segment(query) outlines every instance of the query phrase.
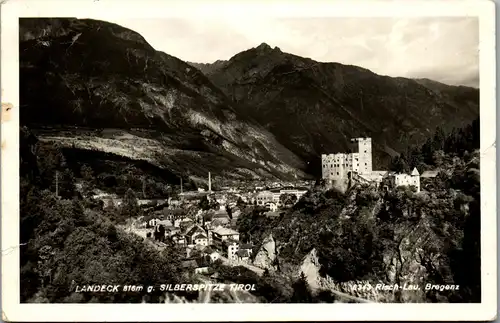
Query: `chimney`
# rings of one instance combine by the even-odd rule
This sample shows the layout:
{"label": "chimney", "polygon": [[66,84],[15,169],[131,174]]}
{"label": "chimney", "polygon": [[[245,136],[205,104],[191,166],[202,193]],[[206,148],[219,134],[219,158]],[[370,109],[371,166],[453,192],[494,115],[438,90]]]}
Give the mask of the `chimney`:
{"label": "chimney", "polygon": [[209,171],[208,176],[208,190],[210,194],[212,190],[211,189],[211,174]]}

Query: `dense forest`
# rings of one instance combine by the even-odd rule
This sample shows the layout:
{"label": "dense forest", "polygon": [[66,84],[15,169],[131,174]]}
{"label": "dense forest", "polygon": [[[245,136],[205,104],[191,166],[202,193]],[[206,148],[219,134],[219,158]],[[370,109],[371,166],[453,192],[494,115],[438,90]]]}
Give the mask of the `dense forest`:
{"label": "dense forest", "polygon": [[477,118],[470,124],[463,128],[453,128],[451,132],[447,134],[441,127],[437,128],[433,136],[429,137],[425,143],[421,146],[408,147],[406,151],[393,159],[391,163],[391,169],[395,171],[409,173],[416,166],[421,174],[425,170],[448,167],[452,162],[453,158],[470,159],[470,154],[480,148],[480,127],[479,118]]}

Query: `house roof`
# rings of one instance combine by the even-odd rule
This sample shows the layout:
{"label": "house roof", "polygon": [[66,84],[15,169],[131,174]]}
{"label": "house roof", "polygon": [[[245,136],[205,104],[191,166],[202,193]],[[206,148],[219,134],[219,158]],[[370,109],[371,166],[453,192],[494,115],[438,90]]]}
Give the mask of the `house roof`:
{"label": "house roof", "polygon": [[212,223],[213,226],[221,226],[226,224],[229,223],[229,219],[215,219],[217,220],[213,220]]}
{"label": "house roof", "polygon": [[250,256],[248,250],[246,249],[242,249],[238,250],[236,254],[240,257],[248,257]]}
{"label": "house roof", "polygon": [[172,226],[172,222],[168,220],[160,220],[159,219],[158,224],[162,224],[167,227],[168,226]]}
{"label": "house roof", "polygon": [[206,267],[210,265],[210,264],[209,260],[208,260],[203,257],[201,257],[196,259],[197,267]]}
{"label": "house roof", "polygon": [[225,211],[217,211],[213,216],[214,219],[224,218],[228,218],[228,215],[227,211],[223,210]]}
{"label": "house roof", "polygon": [[208,254],[212,254],[214,251],[210,246],[206,246],[203,250],[204,253]]}
{"label": "house roof", "polygon": [[189,227],[186,232],[187,235],[193,235],[197,233],[200,233],[205,234],[205,230],[203,230],[200,226],[196,225],[192,225],[194,226]]}
{"label": "house roof", "polygon": [[436,177],[437,176],[439,172],[437,171],[424,171],[421,175],[421,177],[428,178]]}
{"label": "house roof", "polygon": [[190,260],[188,260],[182,261],[181,266],[184,268],[194,268],[198,267],[198,264],[196,260],[192,259]]}
{"label": "house roof", "polygon": [[219,227],[213,230],[213,232],[217,234],[222,236],[231,235],[236,235],[240,234],[236,231],[228,228],[221,227]]}
{"label": "house roof", "polygon": [[241,244],[240,247],[240,249],[251,249],[254,247],[250,244]]}
{"label": "house roof", "polygon": [[412,176],[416,176],[420,175],[420,174],[417,169],[416,167],[412,170],[411,174]]}
{"label": "house roof", "polygon": [[200,239],[207,239],[207,236],[204,234],[198,234],[194,236],[193,239],[193,240]]}
{"label": "house roof", "polygon": [[237,244],[240,242],[236,240],[231,238],[229,238],[225,241],[227,245],[228,244]]}

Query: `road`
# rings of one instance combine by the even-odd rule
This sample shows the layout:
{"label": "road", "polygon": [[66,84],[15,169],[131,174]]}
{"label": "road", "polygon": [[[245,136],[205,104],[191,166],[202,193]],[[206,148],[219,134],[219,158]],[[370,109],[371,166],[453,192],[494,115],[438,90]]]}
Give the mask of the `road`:
{"label": "road", "polygon": [[235,262],[231,261],[227,258],[221,255],[219,255],[219,259],[221,259],[224,264],[228,266],[242,266],[254,272],[260,276],[262,276],[264,272],[264,269],[254,266],[253,265],[241,262]]}

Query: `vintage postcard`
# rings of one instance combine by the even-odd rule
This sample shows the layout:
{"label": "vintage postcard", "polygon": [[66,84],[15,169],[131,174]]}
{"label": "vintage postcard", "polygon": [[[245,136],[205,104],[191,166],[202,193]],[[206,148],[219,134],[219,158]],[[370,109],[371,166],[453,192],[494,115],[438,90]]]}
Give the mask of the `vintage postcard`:
{"label": "vintage postcard", "polygon": [[480,320],[494,320],[497,310],[496,151],[495,48],[494,1],[151,1],[12,1],[1,5],[2,199],[2,318],[7,321],[163,321]]}

